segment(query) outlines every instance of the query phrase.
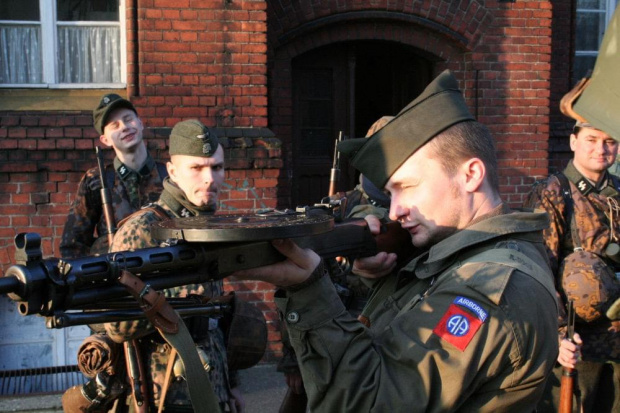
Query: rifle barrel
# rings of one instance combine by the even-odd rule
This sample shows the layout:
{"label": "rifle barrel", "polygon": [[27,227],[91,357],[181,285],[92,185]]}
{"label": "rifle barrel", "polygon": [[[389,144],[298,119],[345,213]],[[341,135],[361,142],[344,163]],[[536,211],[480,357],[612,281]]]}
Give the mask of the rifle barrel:
{"label": "rifle barrel", "polygon": [[[123,321],[138,320],[146,318],[145,312],[139,308],[134,309],[75,312],[60,312],[51,316],[47,317],[46,324],[47,328],[63,328],[80,325],[85,325],[114,322]],[[205,304],[188,307],[175,308],[176,312],[182,317],[198,315],[213,317],[221,316],[224,312],[229,310],[230,306],[226,304]]]}

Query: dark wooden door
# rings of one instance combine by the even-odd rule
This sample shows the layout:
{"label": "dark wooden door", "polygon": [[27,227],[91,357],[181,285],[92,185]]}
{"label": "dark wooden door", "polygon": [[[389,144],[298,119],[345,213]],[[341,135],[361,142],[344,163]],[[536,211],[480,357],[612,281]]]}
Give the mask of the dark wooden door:
{"label": "dark wooden door", "polygon": [[[293,169],[292,196],[294,205],[312,205],[328,194],[330,173],[332,166],[335,143],[341,130],[346,137],[362,137],[375,120],[385,115],[394,115],[411,100],[416,97],[431,80],[432,63],[420,57],[412,50],[399,45],[383,42],[353,42],[333,45],[314,50],[295,59],[293,63]],[[336,189],[345,191],[354,187],[358,179],[356,171],[348,167],[347,159],[342,159],[340,180]]]}

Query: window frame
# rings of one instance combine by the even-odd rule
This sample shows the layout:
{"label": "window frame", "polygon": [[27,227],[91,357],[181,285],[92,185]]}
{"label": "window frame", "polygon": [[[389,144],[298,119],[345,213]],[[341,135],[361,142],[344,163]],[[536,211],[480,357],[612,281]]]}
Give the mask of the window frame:
{"label": "window frame", "polygon": [[[99,21],[80,21],[74,22],[58,21],[56,10],[57,1],[39,0],[40,21],[30,21],[0,20],[0,24],[7,25],[39,25],[41,29],[41,57],[43,83],[20,83],[14,84],[0,83],[0,89],[118,89],[127,87],[127,44],[126,21],[126,0],[119,0],[119,22]],[[57,76],[58,53],[57,26],[85,27],[89,26],[110,27],[119,27],[120,35],[120,70],[121,82],[117,83],[62,83],[56,82]]]}
{"label": "window frame", "polygon": [[[605,14],[605,25],[604,29],[603,34],[600,38],[601,42],[603,37],[603,36],[606,31],[609,24],[618,5],[618,0],[606,0],[605,5],[606,9],[602,12]],[[579,57],[598,57],[600,46],[600,42],[598,48],[595,50],[577,50],[577,47],[575,43],[574,57],[575,59]],[[579,8],[576,0],[575,5],[575,20],[579,13],[600,13],[602,10],[596,9]],[[572,66],[572,71],[575,71],[575,62],[573,62]],[[576,29],[575,35],[578,36],[579,34]]]}

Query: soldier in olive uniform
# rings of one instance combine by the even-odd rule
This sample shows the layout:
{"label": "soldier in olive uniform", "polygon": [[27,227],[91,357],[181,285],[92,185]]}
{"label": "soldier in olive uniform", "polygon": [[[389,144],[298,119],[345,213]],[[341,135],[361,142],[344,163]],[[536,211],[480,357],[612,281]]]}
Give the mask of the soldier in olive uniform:
{"label": "soldier in olive uniform", "polygon": [[[115,94],[104,95],[93,113],[94,127],[100,135],[100,143],[114,149],[116,156],[112,165],[108,165],[104,171],[104,180],[106,187],[111,189],[115,222],[118,222],[147,203],[156,201],[161,193],[163,180],[167,175],[165,165],[154,161],[148,153],[143,138],[143,125],[133,104]],[[108,245],[105,217],[102,209],[101,188],[101,181],[99,169],[95,167],[86,172],[79,184],[77,194],[66,221],[60,246],[60,253],[63,258],[74,258],[108,251]]]}
{"label": "soldier in olive uniform", "polygon": [[[377,188],[364,176],[360,174],[359,183],[352,191],[339,192],[323,199],[320,203],[337,205],[337,219],[362,218],[371,213],[383,220],[387,219],[390,200],[388,196]],[[286,324],[282,323],[281,327],[283,350],[282,358],[278,362],[277,370],[285,374],[288,389],[279,410],[280,413],[293,413],[306,411],[307,398],[297,360],[294,350],[288,338]],[[330,276],[344,305],[351,314],[357,317],[361,312],[368,299],[369,289],[356,274],[351,273],[347,257],[339,262],[335,259],[326,260],[326,265]],[[366,135],[368,138],[391,120],[394,116],[384,116],[372,124]]]}
{"label": "soldier in olive uniform", "polygon": [[[277,264],[235,273],[238,278],[264,280],[282,287],[274,299],[287,326],[298,358],[311,411],[324,412],[349,411],[439,412],[460,411],[493,412],[498,411],[533,412],[557,356],[557,305],[552,276],[547,263],[541,231],[548,226],[547,215],[512,211],[500,200],[494,144],[489,131],[471,116],[453,75],[448,70],[436,78],[425,91],[371,138],[342,141],[340,151],[350,156],[353,167],[391,194],[390,217],[410,233],[413,245],[424,251],[395,274],[396,254],[384,253],[355,261],[353,271],[377,282],[364,312],[370,323],[368,328],[347,313],[325,271],[320,257],[311,250],[298,248],[292,240],[278,240],[272,244],[289,259]],[[378,234],[380,221],[369,215],[369,228]]]}
{"label": "soldier in olive uniform", "polygon": [[[219,192],[225,177],[223,149],[214,133],[197,120],[187,120],[176,124],[170,135],[170,149],[171,161],[166,165],[170,176],[164,179],[162,197],[151,207],[160,210],[159,214],[151,209],[136,212],[125,222],[115,235],[111,251],[123,251],[157,246],[162,241],[153,238],[150,228],[151,224],[162,220],[162,213],[170,218],[186,217],[212,214],[216,211]],[[105,325],[106,331],[114,341],[119,342],[139,337],[147,371],[146,375],[151,392],[149,401],[153,407],[164,403],[166,412],[193,412],[185,380],[174,380],[169,383],[165,401],[161,401],[161,395],[170,348],[147,321],[110,323]],[[228,371],[224,338],[217,319],[197,316],[187,323],[195,342],[206,353],[210,369],[208,375],[223,408],[227,403],[233,412],[243,412],[243,399],[237,386],[236,373]],[[215,297],[223,294],[223,282],[219,280],[202,284],[195,284],[166,289],[165,297],[184,297],[193,294]]]}
{"label": "soldier in olive uniform", "polygon": [[[620,236],[620,213],[617,209],[620,202],[620,179],[606,171],[614,163],[618,149],[618,142],[604,132],[582,122],[577,122],[570,137],[570,146],[575,155],[563,172],[536,183],[526,202],[526,206],[544,209],[551,217],[550,227],[544,231],[546,245],[554,274],[565,305],[567,292],[562,289],[562,263],[577,247],[595,254],[614,271],[620,271],[620,265],[606,256],[605,251],[614,238]],[[577,333],[574,339],[576,344],[569,341],[566,336],[565,319],[559,323],[565,325],[559,330],[560,352],[557,362],[562,366],[576,369],[578,373],[575,388],[584,412],[603,412],[620,411],[620,326],[620,321],[613,321],[604,316],[590,322],[579,320],[575,327]],[[556,411],[559,404],[559,388],[562,368],[558,367],[549,382],[543,405],[539,406],[539,411]],[[574,286],[577,296],[591,297],[583,301],[592,304],[594,299],[587,283],[583,280],[582,285]],[[590,309],[577,308],[577,315],[584,314]],[[592,276],[598,275],[592,270]]]}

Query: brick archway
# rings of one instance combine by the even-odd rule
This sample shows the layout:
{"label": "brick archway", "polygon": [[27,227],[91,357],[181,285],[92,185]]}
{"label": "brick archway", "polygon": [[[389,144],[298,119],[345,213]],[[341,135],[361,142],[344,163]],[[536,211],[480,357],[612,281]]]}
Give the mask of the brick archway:
{"label": "brick archway", "polygon": [[[294,123],[295,119],[294,106],[293,62],[298,58],[315,50],[338,44],[353,44],[371,41],[379,41],[410,52],[432,63],[432,77],[447,68],[460,73],[457,77],[464,79],[466,75],[466,67],[470,59],[467,38],[455,32],[424,19],[413,16],[407,17],[401,13],[392,13],[393,19],[386,18],[390,13],[377,12],[384,18],[377,20],[368,20],[368,13],[349,13],[345,16],[339,15],[337,19],[327,17],[320,21],[300,27],[280,36],[275,41],[273,36],[268,37],[278,45],[269,45],[269,126],[282,141],[285,172],[279,184],[278,198],[282,207],[289,207],[297,198],[293,180],[295,176]],[[465,90],[465,82],[461,85]],[[366,131],[358,131],[362,134]]]}

